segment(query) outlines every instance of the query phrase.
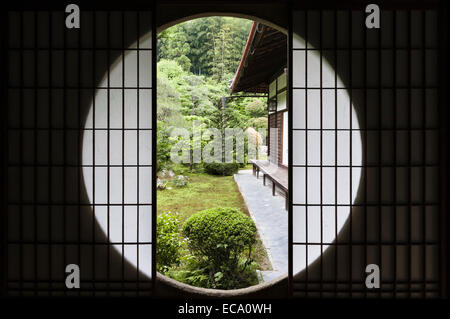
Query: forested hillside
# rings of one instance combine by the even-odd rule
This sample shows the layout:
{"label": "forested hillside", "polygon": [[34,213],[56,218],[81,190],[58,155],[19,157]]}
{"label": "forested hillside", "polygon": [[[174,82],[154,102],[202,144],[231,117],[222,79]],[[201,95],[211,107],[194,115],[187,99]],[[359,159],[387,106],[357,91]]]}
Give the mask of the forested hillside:
{"label": "forested hillside", "polygon": [[234,128],[238,127],[244,130],[250,127],[257,129],[267,127],[266,99],[262,98],[235,98],[226,100],[226,109],[222,110],[221,98],[230,95],[229,85],[233,78],[241,59],[251,25],[251,20],[228,17],[210,17],[192,20],[172,26],[159,34],[158,39],[157,91],[158,107],[158,171],[170,164],[169,157],[169,151],[174,141],[169,138],[171,129],[175,127],[191,130],[194,122],[196,127],[221,129],[225,127]]}
{"label": "forested hillside", "polygon": [[189,71],[197,75],[204,75],[213,77],[216,81],[231,80],[238,66],[250,29],[252,21],[248,20],[229,17],[218,17],[216,16],[191,20],[174,26],[165,30],[158,35],[158,62],[162,59],[175,60],[182,66],[185,71]]}

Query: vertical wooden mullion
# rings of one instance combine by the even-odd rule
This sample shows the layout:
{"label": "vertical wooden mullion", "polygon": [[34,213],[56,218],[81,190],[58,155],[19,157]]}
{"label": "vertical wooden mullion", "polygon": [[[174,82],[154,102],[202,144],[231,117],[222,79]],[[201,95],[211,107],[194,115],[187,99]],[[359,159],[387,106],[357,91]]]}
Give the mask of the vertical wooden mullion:
{"label": "vertical wooden mullion", "polygon": [[290,2],[287,12],[287,16],[289,17],[288,32],[288,50],[287,67],[288,65],[287,83],[288,93],[287,91],[288,124],[288,202],[288,274],[288,297],[293,298],[293,188],[293,153],[292,149],[293,143],[293,107],[294,109],[293,100],[293,17],[292,2]]}

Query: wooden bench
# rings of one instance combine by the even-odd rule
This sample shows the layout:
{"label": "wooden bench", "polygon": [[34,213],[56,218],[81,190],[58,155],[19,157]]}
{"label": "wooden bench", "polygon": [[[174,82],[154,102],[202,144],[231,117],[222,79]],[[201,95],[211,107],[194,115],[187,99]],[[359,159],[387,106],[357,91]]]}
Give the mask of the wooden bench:
{"label": "wooden bench", "polygon": [[285,209],[288,210],[288,171],[286,167],[281,167],[266,160],[250,160],[253,166],[253,175],[256,175],[257,178],[259,178],[259,173],[262,172],[263,174],[263,184],[266,185],[266,178],[270,179],[272,183],[272,193],[274,197],[275,195],[276,186],[284,192],[285,196]]}

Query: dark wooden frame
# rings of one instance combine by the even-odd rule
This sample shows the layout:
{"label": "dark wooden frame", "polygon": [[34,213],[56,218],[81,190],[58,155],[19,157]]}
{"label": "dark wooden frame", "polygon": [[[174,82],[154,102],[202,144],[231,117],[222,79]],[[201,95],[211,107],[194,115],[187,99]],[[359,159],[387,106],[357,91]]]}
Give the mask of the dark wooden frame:
{"label": "dark wooden frame", "polygon": [[[426,8],[439,8],[440,20],[440,47],[439,62],[441,66],[439,89],[441,122],[440,148],[441,154],[441,187],[440,191],[441,209],[440,215],[441,227],[441,238],[442,242],[440,254],[441,265],[440,270],[441,291],[440,296],[446,299],[449,280],[448,274],[449,270],[447,261],[450,253],[449,248],[447,205],[448,143],[448,89],[448,64],[447,60],[448,52],[448,5],[446,1],[416,1],[397,0],[393,1],[377,1],[384,8],[408,9],[413,8],[421,9]],[[3,133],[2,144],[3,148],[2,161],[2,215],[0,227],[3,231],[1,253],[2,258],[1,267],[1,293],[4,297],[7,293],[7,275],[4,271],[7,260],[5,257],[7,226],[4,218],[7,213],[7,196],[8,192],[7,175],[7,166],[8,154],[5,148],[7,135]],[[281,1],[289,16],[293,9],[340,9],[345,8],[352,9],[357,8],[362,10],[368,2],[347,0],[339,2],[328,0],[322,1]],[[255,4],[270,6],[274,5],[272,1],[220,1],[216,0],[204,2],[196,0],[194,5],[201,6],[211,6],[208,12],[212,12],[212,6],[225,13],[242,8],[247,12],[251,12],[251,8],[244,8]],[[4,29],[6,31],[7,19],[7,10],[19,10],[23,9],[36,10],[63,10],[65,5],[44,1],[37,2],[31,1],[25,1],[20,3],[8,3],[3,5],[5,9],[2,13]],[[119,5],[112,2],[108,2],[108,9],[127,9],[148,8],[148,3],[136,1],[128,1]],[[163,5],[157,10],[167,10],[165,8],[189,6],[188,1],[174,0],[164,2],[159,1],[158,6]],[[288,42],[288,65],[292,64],[292,20],[290,17],[287,22],[289,31]],[[105,9],[104,4],[88,1],[78,1],[77,3],[85,9]],[[289,248],[289,269],[288,273],[289,295],[292,296],[292,267],[293,261],[291,244]],[[1,70],[7,70],[7,61],[5,51],[7,47],[6,38],[2,36],[2,61]],[[292,68],[288,68],[288,105],[292,105]],[[292,229],[293,220],[291,207],[289,207],[289,242],[292,243],[293,238]],[[6,78],[3,79],[2,101],[6,101]],[[3,116],[2,125],[2,132],[7,132],[7,117]],[[288,188],[289,198],[292,198],[292,178],[289,178]],[[288,126],[292,128],[292,112],[289,112]],[[156,208],[156,190],[153,186],[153,200]],[[292,163],[292,152],[290,147],[289,152],[289,163]],[[156,133],[151,138],[156,146]],[[289,176],[292,177],[292,168],[289,164]],[[292,146],[292,136],[288,135],[289,143]],[[155,18],[153,22],[156,30],[158,23]],[[224,6],[231,3],[232,10]],[[154,72],[153,79],[156,84],[156,72]],[[156,106],[156,100],[152,95],[152,101]],[[151,254],[156,257],[153,249]],[[157,234],[153,229],[153,235]]]}

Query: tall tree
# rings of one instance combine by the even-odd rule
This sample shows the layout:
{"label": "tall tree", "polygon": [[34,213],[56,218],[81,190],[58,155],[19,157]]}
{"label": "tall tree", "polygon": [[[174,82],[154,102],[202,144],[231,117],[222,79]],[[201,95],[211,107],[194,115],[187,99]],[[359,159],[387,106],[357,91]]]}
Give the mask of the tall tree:
{"label": "tall tree", "polygon": [[248,35],[250,29],[251,21],[249,20],[229,17],[216,17],[199,18],[178,24],[165,30],[158,35],[158,44],[157,53],[159,62],[162,58],[177,61],[183,68],[186,71],[190,70],[193,74],[210,76],[215,74],[215,78],[220,80],[225,77],[231,79],[238,66]]}

